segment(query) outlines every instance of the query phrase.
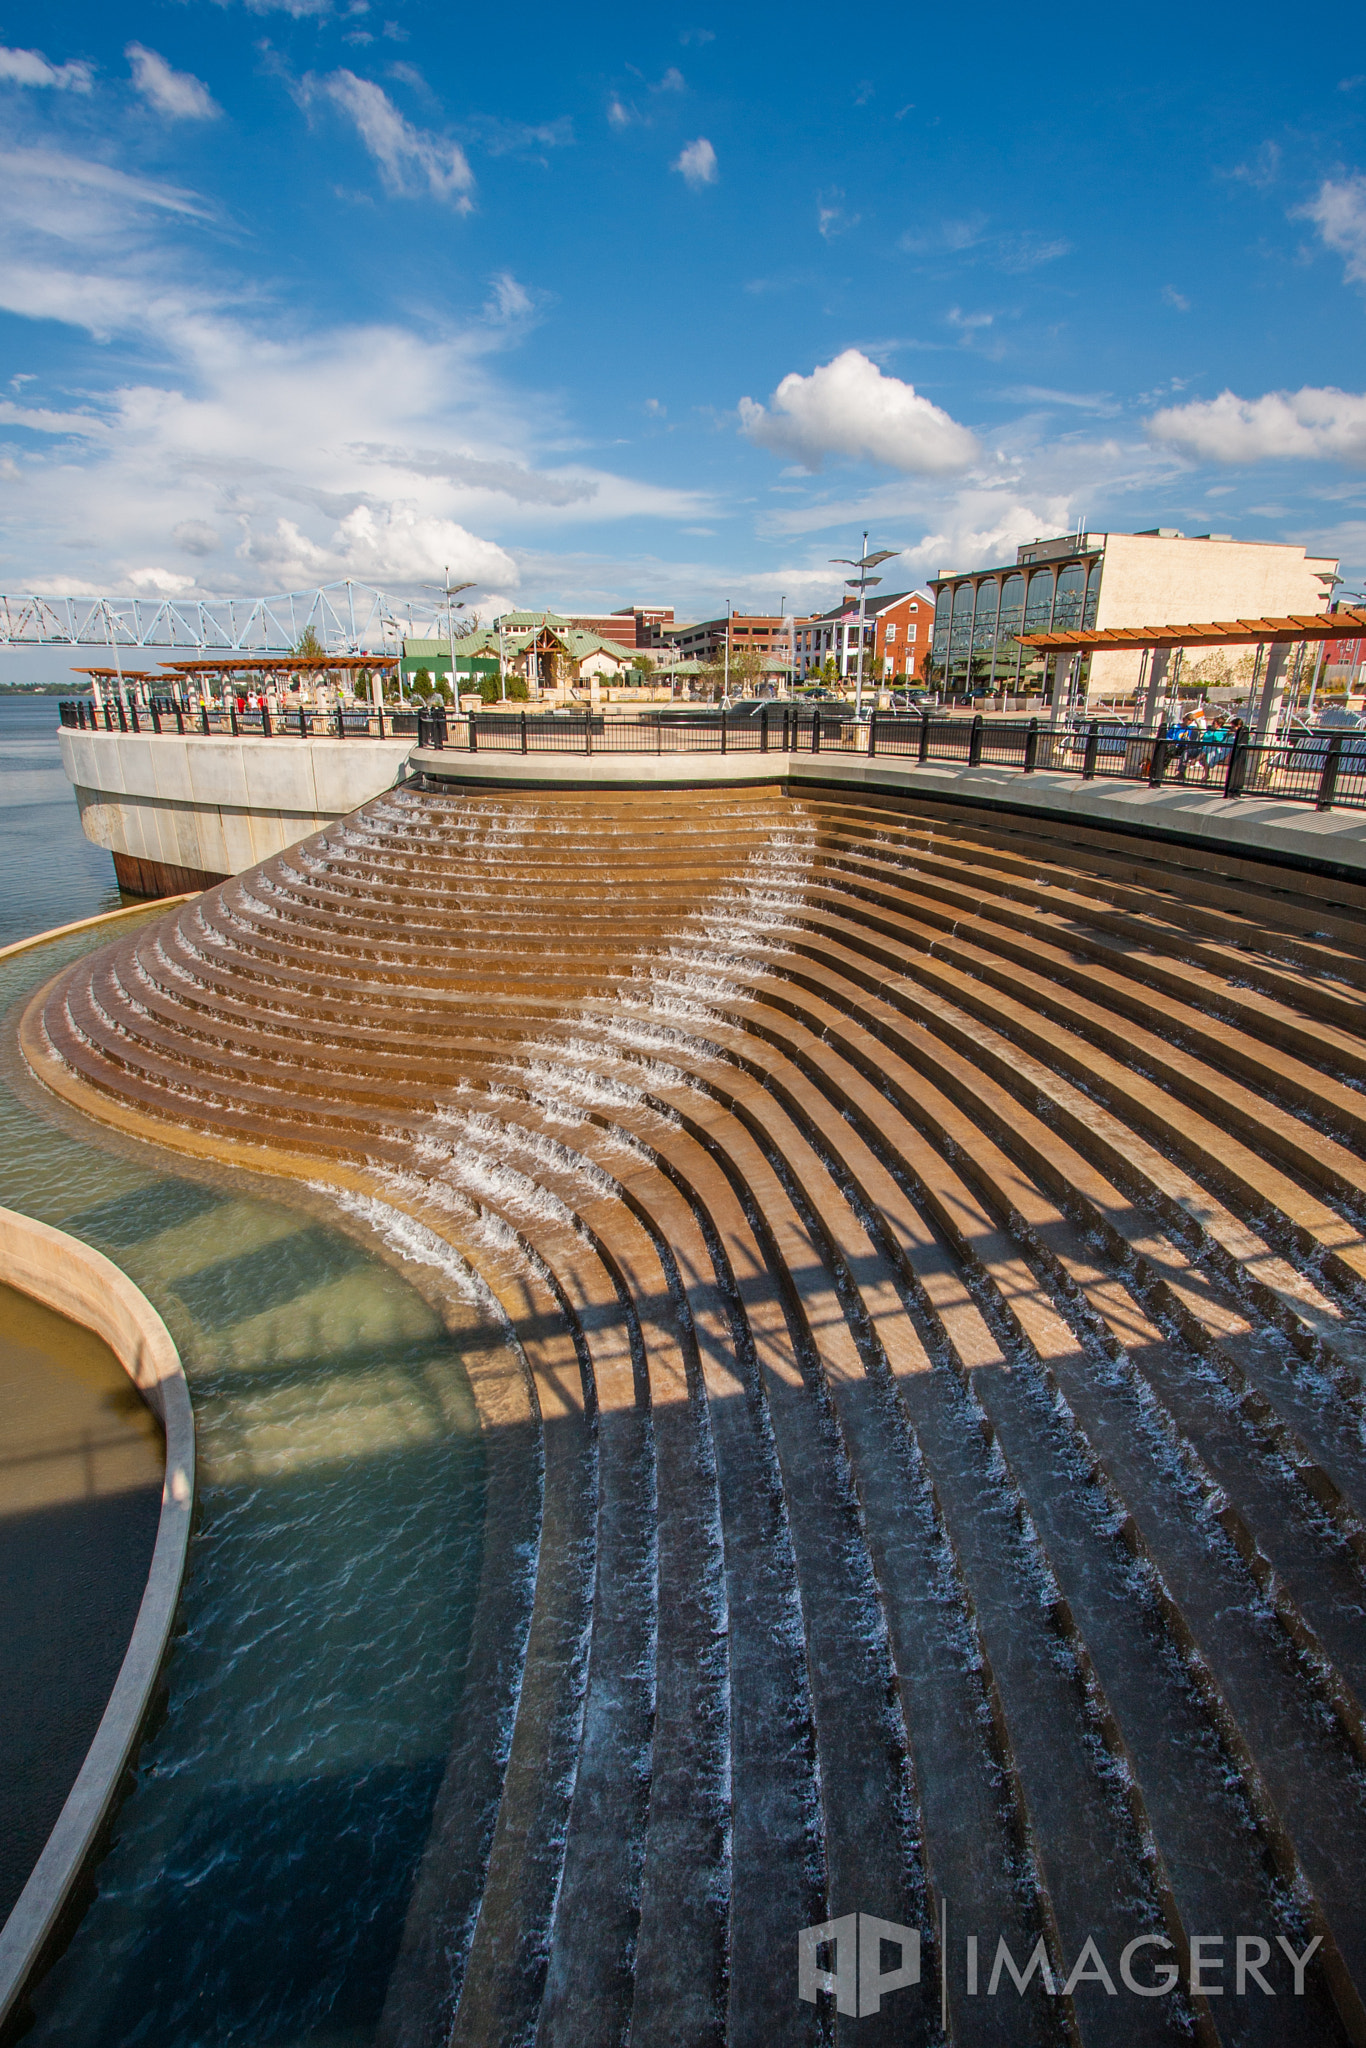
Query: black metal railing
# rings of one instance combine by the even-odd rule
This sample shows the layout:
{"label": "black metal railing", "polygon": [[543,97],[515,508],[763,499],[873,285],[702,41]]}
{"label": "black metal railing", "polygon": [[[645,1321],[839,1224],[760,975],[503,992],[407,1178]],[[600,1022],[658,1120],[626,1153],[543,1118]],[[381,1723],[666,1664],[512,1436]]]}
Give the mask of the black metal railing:
{"label": "black metal railing", "polygon": [[222,708],[201,704],[188,706],[168,697],[152,697],[141,704],[130,692],[126,700],[107,700],[98,710],[89,699],[59,702],[60,723],[71,728],[96,731],[173,733],[203,737],[348,737],[416,738],[419,716],[414,709],[350,707],[312,710],[296,705],[274,708],[264,704],[239,710],[233,702]]}
{"label": "black metal railing", "polygon": [[492,754],[580,755],[821,754],[1048,772],[1186,788],[1221,799],[1258,796],[1330,808],[1366,808],[1366,731],[1304,731],[1275,742],[1254,744],[1243,734],[1196,738],[1095,721],[1063,726],[938,715],[877,713],[861,722],[839,708],[771,705],[756,712],[666,711],[613,717],[600,711],[457,713],[446,708],[337,712],[185,709],[158,698],[142,711],[131,700],[96,712],[87,700],[61,703],[62,724],[109,731],[167,730],[202,736],[411,737],[424,749]]}

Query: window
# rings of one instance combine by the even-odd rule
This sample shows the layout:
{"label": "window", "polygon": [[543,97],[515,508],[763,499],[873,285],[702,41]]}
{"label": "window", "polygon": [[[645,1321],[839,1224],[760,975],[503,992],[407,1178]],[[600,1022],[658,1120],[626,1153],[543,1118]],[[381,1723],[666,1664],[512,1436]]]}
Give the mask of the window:
{"label": "window", "polygon": [[885,636],[887,643],[894,643],[897,637],[897,627],[895,623],[891,623],[886,628]]}
{"label": "window", "polygon": [[1053,628],[1064,632],[1080,625],[1086,585],[1086,573],[1083,563],[1075,562],[1066,565],[1059,573],[1053,613]]}
{"label": "window", "polygon": [[1054,578],[1052,570],[1039,570],[1030,576],[1024,619],[1024,630],[1028,634],[1045,632],[1049,630],[1052,612],[1054,589]]}
{"label": "window", "polygon": [[1085,629],[1095,628],[1098,608],[1098,598],[1102,563],[1098,558],[1092,565],[1088,576],[1082,624]]}
{"label": "window", "polygon": [[957,586],[954,592],[949,655],[951,662],[967,658],[970,653],[974,599],[974,586],[968,581]]}
{"label": "window", "polygon": [[974,652],[989,654],[994,644],[996,635],[998,603],[998,587],[995,578],[988,578],[978,586],[977,591],[972,643]]}
{"label": "window", "polygon": [[915,642],[917,637],[917,624],[913,621],[908,624],[906,631],[906,637],[909,642]]}

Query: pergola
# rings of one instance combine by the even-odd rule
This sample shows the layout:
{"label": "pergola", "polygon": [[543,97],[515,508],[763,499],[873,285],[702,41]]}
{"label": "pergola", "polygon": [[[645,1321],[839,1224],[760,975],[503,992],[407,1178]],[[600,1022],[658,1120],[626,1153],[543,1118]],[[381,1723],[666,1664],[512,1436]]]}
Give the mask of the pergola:
{"label": "pergola", "polygon": [[1083,653],[1100,650],[1141,650],[1144,659],[1140,686],[1144,686],[1143,726],[1152,727],[1179,681],[1181,658],[1186,648],[1254,646],[1257,650],[1251,694],[1257,699],[1253,722],[1253,738],[1264,740],[1279,720],[1288,681],[1298,681],[1309,645],[1366,634],[1366,611],[1346,608],[1331,612],[1209,622],[1066,631],[1020,636],[1020,645],[1059,657],[1052,700],[1054,721],[1070,694]]}

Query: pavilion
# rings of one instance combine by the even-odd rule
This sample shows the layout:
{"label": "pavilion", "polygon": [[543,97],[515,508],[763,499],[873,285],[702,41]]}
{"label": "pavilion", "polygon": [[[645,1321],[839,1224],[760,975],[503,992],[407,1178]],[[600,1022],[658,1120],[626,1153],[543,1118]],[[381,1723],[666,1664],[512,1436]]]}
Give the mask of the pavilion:
{"label": "pavilion", "polygon": [[1149,729],[1162,717],[1167,701],[1176,696],[1186,648],[1256,647],[1251,693],[1255,706],[1251,723],[1254,740],[1265,740],[1278,728],[1289,690],[1292,700],[1302,680],[1309,648],[1315,644],[1320,649],[1312,683],[1315,687],[1327,643],[1366,633],[1366,611],[1345,608],[1330,612],[1165,625],[1071,630],[1020,636],[1021,645],[1056,660],[1051,704],[1053,724],[1076,695],[1082,657],[1098,650],[1139,650],[1143,657],[1139,687],[1142,694],[1142,724]]}

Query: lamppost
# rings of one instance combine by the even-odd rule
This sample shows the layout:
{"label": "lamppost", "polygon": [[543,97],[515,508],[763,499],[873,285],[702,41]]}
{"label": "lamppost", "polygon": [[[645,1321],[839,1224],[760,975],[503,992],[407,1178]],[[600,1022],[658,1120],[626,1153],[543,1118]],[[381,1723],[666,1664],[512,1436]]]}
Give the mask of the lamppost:
{"label": "lamppost", "polygon": [[860,558],[830,558],[839,565],[855,567],[860,571],[857,578],[845,579],[846,588],[857,588],[859,593],[855,720],[861,720],[862,711],[865,613],[866,607],[866,589],[881,582],[881,578],[867,575],[869,569],[893,557],[903,551],[890,549],[879,551],[869,555],[867,551],[868,534],[865,530]]}
{"label": "lamppost", "polygon": [[469,581],[453,586],[449,582],[449,566],[444,570],[444,581],[442,586],[426,586],[444,596],[447,616],[451,679],[455,710],[458,716],[460,710],[458,681],[456,673],[454,622],[454,609],[465,609],[464,604],[456,605],[451,602],[461,590],[474,587],[473,582]]}

